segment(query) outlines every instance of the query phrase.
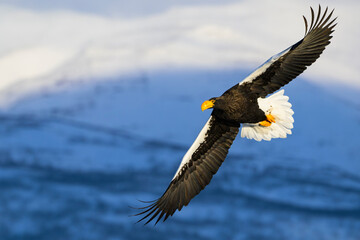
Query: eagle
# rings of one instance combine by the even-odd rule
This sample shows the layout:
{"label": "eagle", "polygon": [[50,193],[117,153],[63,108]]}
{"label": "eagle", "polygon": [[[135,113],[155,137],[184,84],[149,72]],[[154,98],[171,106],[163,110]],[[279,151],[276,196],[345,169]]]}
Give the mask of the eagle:
{"label": "eagle", "polygon": [[328,13],[328,8],[322,13],[320,4],[316,15],[311,7],[311,21],[310,26],[304,15],[305,31],[305,36],[299,41],[278,54],[274,55],[242,81],[226,91],[220,96],[205,101],[201,106],[202,110],[213,109],[209,119],[183,158],[175,174],[168,187],[161,197],[154,201],[146,202],[147,206],[141,208],[136,216],[143,216],[138,222],[146,220],[145,225],[155,219],[155,225],[162,219],[164,221],[174,214],[176,210],[180,211],[185,206],[208,185],[225,159],[232,144],[239,132],[241,125],[241,137],[252,139],[259,141],[275,138],[286,138],[293,127],[293,112],[287,96],[285,96],[283,90],[274,93],[299,75],[309,66],[316,61],[330,42],[337,18],[332,18],[334,9]]}

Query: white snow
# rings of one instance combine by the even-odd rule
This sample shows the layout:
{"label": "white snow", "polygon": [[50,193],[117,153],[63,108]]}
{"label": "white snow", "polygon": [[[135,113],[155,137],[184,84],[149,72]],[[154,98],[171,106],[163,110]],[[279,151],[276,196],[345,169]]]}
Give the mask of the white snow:
{"label": "white snow", "polygon": [[[304,28],[302,15],[310,16],[309,5],[317,9],[317,1],[278,1],[274,2],[245,0],[240,2],[217,5],[178,5],[143,16],[129,17],[98,15],[84,11],[45,9],[21,8],[21,4],[13,5],[0,5],[0,30],[2,37],[0,47],[0,106],[7,107],[12,103],[32,93],[41,91],[45,88],[55,90],[59,88],[55,83],[62,79],[69,81],[85,81],[116,76],[126,73],[133,73],[163,69],[177,69],[181,68],[200,69],[246,68],[254,69],[270,56],[295,43],[303,36]],[[360,62],[354,59],[358,52],[357,43],[360,36],[358,11],[360,6],[358,1],[349,0],[340,2],[319,2],[325,7],[336,8],[335,13],[339,18],[332,42],[318,61],[303,75],[314,82],[325,85],[340,84],[360,89]]]}

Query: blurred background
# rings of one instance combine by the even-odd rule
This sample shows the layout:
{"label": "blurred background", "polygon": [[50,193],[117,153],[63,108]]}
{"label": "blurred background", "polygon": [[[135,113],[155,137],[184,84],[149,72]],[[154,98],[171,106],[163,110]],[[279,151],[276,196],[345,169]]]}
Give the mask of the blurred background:
{"label": "blurred background", "polygon": [[[122,0],[91,1],[79,0],[48,1],[38,0],[0,0],[0,240],[26,239],[229,239],[360,240],[360,66],[359,62],[360,16],[360,2],[355,0],[307,1],[226,0],[222,1]],[[271,56],[283,50],[301,39],[304,33],[303,15],[310,19],[310,5],[316,10],[319,2],[324,7],[334,8],[338,21],[332,42],[315,64],[284,89],[295,111],[294,133],[287,138],[258,143],[238,136],[226,160],[210,184],[181,211],[157,226],[137,224],[136,210],[129,208],[144,206],[137,200],[154,200],[164,192],[184,155],[209,117],[211,111],[201,112],[200,105],[205,100],[218,95],[240,81]]]}

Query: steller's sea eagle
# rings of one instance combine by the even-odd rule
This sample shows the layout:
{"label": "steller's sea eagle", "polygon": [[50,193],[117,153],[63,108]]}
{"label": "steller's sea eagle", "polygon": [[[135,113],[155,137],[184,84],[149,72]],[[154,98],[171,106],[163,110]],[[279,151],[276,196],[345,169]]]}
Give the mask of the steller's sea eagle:
{"label": "steller's sea eagle", "polygon": [[287,97],[282,90],[268,97],[268,95],[278,90],[302,73],[306,68],[316,61],[329,43],[335,25],[336,17],[332,19],[333,9],[328,15],[328,7],[322,14],[320,5],[316,16],[311,7],[311,21],[310,26],[304,16],[305,28],[305,34],[304,38],[278,54],[273,56],[242,81],[226,91],[219,97],[212,98],[204,102],[201,107],[203,111],[209,108],[213,109],[210,117],[194,142],[183,158],[178,169],[164,194],[155,201],[148,202],[148,206],[141,208],[141,212],[135,215],[145,215],[139,221],[147,219],[146,224],[156,218],[156,223],[164,217],[163,222],[177,210],[181,210],[185,206],[211,181],[212,177],[218,170],[227,155],[229,149],[238,133],[242,123],[241,137],[258,140],[269,140],[273,138],[286,138],[287,134],[291,134],[293,126],[293,112]]}

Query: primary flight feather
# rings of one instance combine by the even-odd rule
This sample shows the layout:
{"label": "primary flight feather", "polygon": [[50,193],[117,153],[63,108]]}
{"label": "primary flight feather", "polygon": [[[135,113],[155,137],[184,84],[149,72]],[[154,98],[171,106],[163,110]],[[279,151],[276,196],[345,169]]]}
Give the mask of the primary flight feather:
{"label": "primary flight feather", "polygon": [[180,210],[190,202],[211,181],[212,177],[218,170],[227,155],[228,151],[237,135],[241,124],[241,137],[258,140],[269,140],[273,138],[284,138],[290,133],[293,126],[293,112],[287,96],[285,96],[283,90],[279,91],[268,97],[268,95],[278,90],[300,74],[318,58],[330,41],[333,30],[336,25],[335,20],[332,16],[334,10],[328,13],[328,7],[322,14],[320,5],[317,14],[311,8],[311,23],[309,24],[304,16],[305,28],[305,37],[288,48],[272,57],[241,82],[229,89],[219,97],[212,98],[204,102],[201,107],[203,111],[212,107],[213,110],[209,119],[192,145],[183,158],[180,165],[168,187],[161,197],[142,209],[138,215],[144,215],[139,221],[146,220],[146,224],[155,219],[157,224],[163,217],[163,221],[174,214],[176,210]]}

